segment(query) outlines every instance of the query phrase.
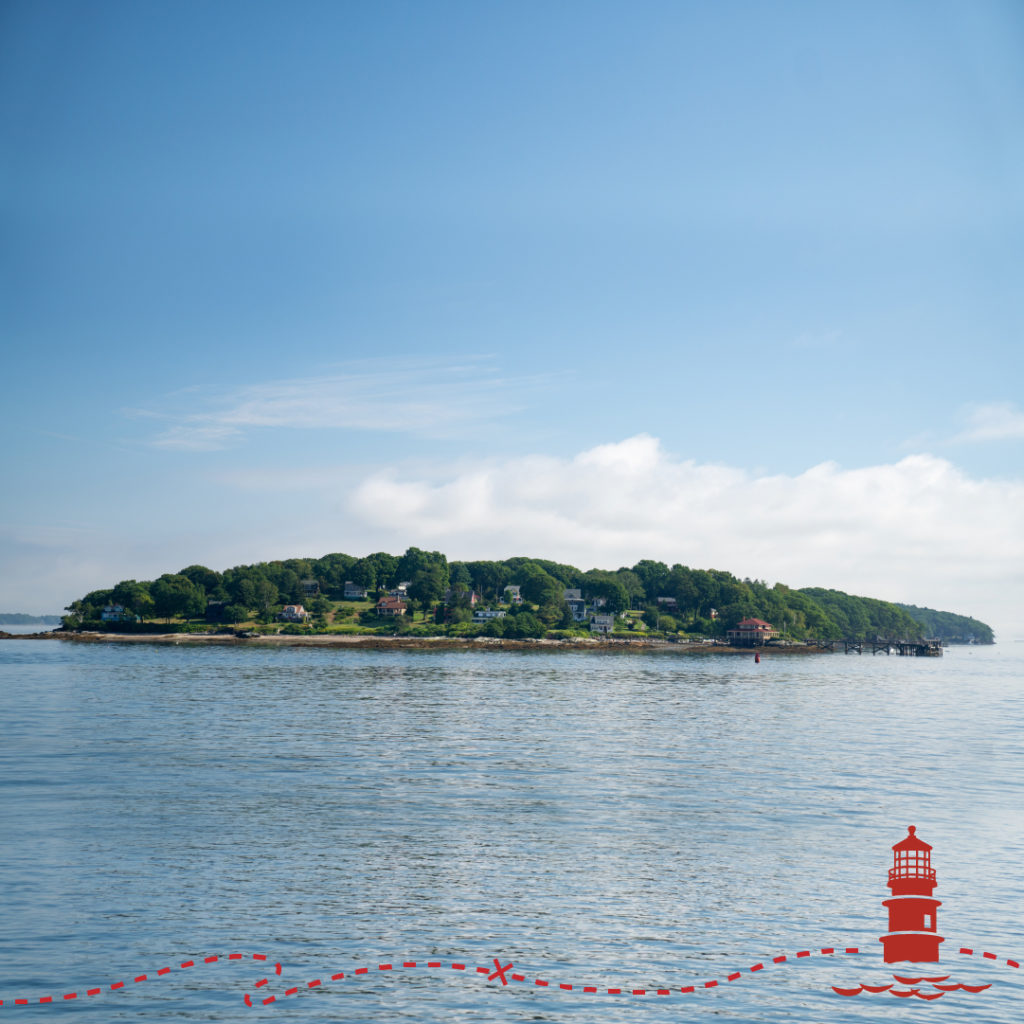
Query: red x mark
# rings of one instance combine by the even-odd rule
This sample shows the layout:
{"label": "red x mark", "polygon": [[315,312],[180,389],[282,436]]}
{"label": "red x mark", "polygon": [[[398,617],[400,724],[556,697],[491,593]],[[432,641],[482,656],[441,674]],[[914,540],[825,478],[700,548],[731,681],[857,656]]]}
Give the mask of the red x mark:
{"label": "red x mark", "polygon": [[488,976],[488,980],[493,980],[496,978],[500,977],[502,984],[507,985],[508,983],[504,973],[511,969],[513,965],[511,962],[504,967],[501,967],[498,958],[494,958],[494,963],[497,970]]}

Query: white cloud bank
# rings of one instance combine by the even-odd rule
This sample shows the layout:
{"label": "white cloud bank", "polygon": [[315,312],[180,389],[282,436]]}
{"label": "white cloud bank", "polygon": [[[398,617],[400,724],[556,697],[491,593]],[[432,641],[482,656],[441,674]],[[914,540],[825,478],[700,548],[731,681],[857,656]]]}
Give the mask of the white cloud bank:
{"label": "white cloud bank", "polygon": [[532,456],[458,467],[446,474],[383,469],[361,482],[346,501],[350,524],[386,549],[413,544],[445,550],[451,557],[502,557],[526,553],[590,567],[615,568],[648,557],[801,586],[817,585],[974,615],[1001,629],[1024,633],[1015,613],[1024,606],[1024,481],[972,480],[948,461],[928,455],[909,456],[895,464],[848,470],[827,462],[795,476],[755,476],[744,470],[680,459],[666,452],[655,437],[643,435],[590,449],[570,459]]}

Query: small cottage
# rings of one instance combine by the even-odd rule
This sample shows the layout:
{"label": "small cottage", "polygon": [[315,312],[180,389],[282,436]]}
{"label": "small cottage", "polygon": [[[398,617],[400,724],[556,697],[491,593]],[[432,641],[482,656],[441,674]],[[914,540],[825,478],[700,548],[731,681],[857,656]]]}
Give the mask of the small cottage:
{"label": "small cottage", "polygon": [[406,602],[397,597],[391,596],[385,596],[378,601],[376,607],[377,614],[380,616],[393,616],[405,615],[407,611],[407,606]]}

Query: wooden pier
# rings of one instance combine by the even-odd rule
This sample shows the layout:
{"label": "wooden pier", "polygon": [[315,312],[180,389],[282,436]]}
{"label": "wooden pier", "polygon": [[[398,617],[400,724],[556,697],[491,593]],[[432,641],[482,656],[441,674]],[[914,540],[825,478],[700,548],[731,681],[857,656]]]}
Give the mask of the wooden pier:
{"label": "wooden pier", "polygon": [[943,653],[942,642],[937,640],[902,640],[877,638],[873,640],[837,639],[814,641],[815,644],[825,650],[834,651],[842,649],[845,654],[856,653],[861,656],[867,648],[874,655],[878,654],[925,657],[941,657]]}

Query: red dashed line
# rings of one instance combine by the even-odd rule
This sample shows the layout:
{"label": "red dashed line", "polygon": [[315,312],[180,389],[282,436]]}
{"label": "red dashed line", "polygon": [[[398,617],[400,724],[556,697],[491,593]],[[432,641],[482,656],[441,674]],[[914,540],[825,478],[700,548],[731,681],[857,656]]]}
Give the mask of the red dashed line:
{"label": "red dashed line", "polygon": [[[64,993],[58,997],[60,1001],[70,1001],[85,997],[92,997],[100,995],[104,992],[104,987],[94,987],[79,991]],[[55,996],[48,995],[37,997],[33,999],[19,998],[7,1001],[9,1005],[19,1006],[30,1005],[34,1000],[41,1004],[51,1004],[55,1002]],[[159,968],[154,974],[145,973],[134,977],[130,980],[136,984],[172,973],[172,967],[167,966]],[[231,953],[225,959],[241,961],[250,957],[254,960],[264,961],[268,958],[266,954],[253,954]],[[126,988],[127,982],[122,979],[109,984],[109,991],[114,992]],[[203,962],[209,964],[218,962],[225,957],[215,955],[205,957]],[[196,965],[194,960],[187,960],[180,963],[181,970],[187,969]],[[4,1000],[0,1000],[0,1007],[4,1006]],[[262,984],[266,984],[268,979],[263,979]],[[280,965],[276,969],[280,974]]]}
{"label": "red dashed line", "polygon": [[[603,992],[609,995],[631,994],[635,996],[658,995],[670,995],[674,989],[663,988],[654,990],[643,988],[624,989],[620,988],[600,989],[596,986],[575,987],[569,983],[560,983],[556,987],[562,991],[581,991],[585,994],[596,994]],[[469,967],[464,963],[452,962],[446,965],[440,961],[428,961],[426,967],[431,968],[441,968],[446,966],[452,970],[488,975],[488,981],[495,977],[490,968],[481,966]],[[547,988],[553,986],[550,981],[540,978],[529,979],[521,973],[511,973],[510,978],[515,982],[532,983],[533,987]],[[699,984],[701,988],[707,990],[719,987],[721,979],[712,979]],[[735,971],[724,978],[728,982],[734,982],[742,977],[742,971]],[[807,958],[814,954],[809,949],[796,952],[793,959]],[[694,993],[698,985],[691,985],[677,989],[682,994]],[[785,954],[773,958],[772,962],[776,964],[788,963],[790,959]],[[305,984],[307,989],[323,987],[321,978]],[[370,967],[359,967],[354,969],[354,974],[360,976],[370,973]],[[764,970],[765,963],[760,961],[749,968],[752,973]],[[835,955],[836,947],[822,947],[820,951],[823,955]],[[378,971],[394,970],[394,964],[378,964]],[[412,968],[417,967],[418,961],[402,961],[402,967]],[[859,947],[846,947],[844,952],[853,955],[860,953]],[[344,979],[344,972],[330,976],[332,981]],[[295,994],[300,989],[296,987],[285,991],[284,996]],[[253,1005],[247,994],[245,1000],[247,1005]],[[262,979],[256,987],[267,983],[267,979]],[[279,974],[281,965],[277,965]]]}

